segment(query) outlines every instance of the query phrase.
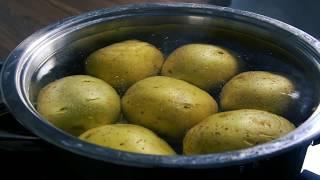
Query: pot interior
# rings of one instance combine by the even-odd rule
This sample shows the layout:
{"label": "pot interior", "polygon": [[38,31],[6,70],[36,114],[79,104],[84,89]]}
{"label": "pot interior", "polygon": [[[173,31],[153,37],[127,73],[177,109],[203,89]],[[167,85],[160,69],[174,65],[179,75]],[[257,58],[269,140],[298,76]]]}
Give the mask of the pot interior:
{"label": "pot interior", "polygon": [[[164,13],[154,15],[146,14],[142,16],[138,14],[121,17],[117,17],[110,20],[108,17],[102,17],[69,27],[46,39],[42,45],[37,48],[31,57],[30,68],[25,77],[26,81],[25,86],[30,98],[30,102],[35,105],[37,95],[42,87],[55,80],[66,76],[78,74],[85,74],[84,67],[85,59],[89,54],[98,49],[116,42],[132,39],[142,40],[151,43],[161,50],[166,56],[179,46],[190,43],[205,43],[217,45],[224,47],[230,50],[243,61],[245,65],[242,71],[261,70],[270,71],[285,74],[295,82],[297,92],[292,96],[295,100],[295,104],[285,116],[288,119],[298,126],[302,123],[312,114],[319,102],[319,95],[314,92],[319,92],[319,86],[316,80],[319,79],[319,71],[316,66],[313,52],[296,36],[261,21],[242,20],[241,17],[233,16],[215,16],[185,15],[168,15]],[[210,92],[218,102],[220,90]]]}

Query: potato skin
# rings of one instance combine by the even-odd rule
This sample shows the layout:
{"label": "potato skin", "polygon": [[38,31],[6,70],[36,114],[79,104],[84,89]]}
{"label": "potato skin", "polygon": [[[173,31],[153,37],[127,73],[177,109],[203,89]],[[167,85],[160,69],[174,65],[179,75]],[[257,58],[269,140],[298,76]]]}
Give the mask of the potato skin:
{"label": "potato skin", "polygon": [[232,78],[223,88],[220,95],[221,99],[220,104],[222,109],[226,111],[228,110],[245,109],[258,109],[268,111],[280,115],[284,115],[294,100],[292,96],[295,91],[294,83],[284,76],[269,72],[261,71],[248,71],[240,74]]}
{"label": "potato skin", "polygon": [[131,86],[123,97],[121,101],[123,113],[128,121],[132,123],[141,125],[150,129],[166,137],[172,141],[178,141],[182,139],[187,130],[199,122],[206,117],[218,111],[217,102],[206,92],[200,89],[195,86],[184,81],[168,77],[160,76],[155,76],[144,79]]}
{"label": "potato skin", "polygon": [[151,131],[143,127],[135,125],[129,124],[114,124],[110,125],[106,125],[91,129],[82,134],[79,138],[88,142],[107,147],[115,149],[120,150],[131,152],[147,154],[164,155],[174,155],[176,154],[172,148],[163,140]]}
{"label": "potato skin", "polygon": [[120,112],[120,98],[113,88],[102,80],[90,76],[82,75],[75,75],[73,76],[69,76],[55,81],[45,86],[40,92],[37,99],[37,110],[44,118],[59,128],[67,132],[77,136],[87,130],[101,125],[113,123],[119,118]]}
{"label": "potato skin", "polygon": [[228,151],[251,147],[255,145],[267,142],[282,136],[291,131],[296,127],[286,119],[274,114],[265,111],[249,109],[242,109],[244,110],[239,110],[217,113],[208,117],[188,131],[183,141],[183,150],[185,155],[204,154]]}
{"label": "potato skin", "polygon": [[121,42],[112,44],[96,51],[89,55],[86,61],[86,70],[87,74],[94,76],[103,80],[108,83],[121,93],[124,93],[126,89],[136,82],[147,77],[156,75],[160,72],[164,59],[162,53],[156,48],[152,45],[148,43],[136,40],[128,40]]}
{"label": "potato skin", "polygon": [[234,76],[234,75],[238,74],[241,68],[240,61],[226,49],[217,46],[206,44],[189,44],[181,47],[172,52],[167,59],[164,64],[162,70],[162,75],[172,77],[179,79],[184,80],[197,86],[205,90],[210,90],[219,87]]}

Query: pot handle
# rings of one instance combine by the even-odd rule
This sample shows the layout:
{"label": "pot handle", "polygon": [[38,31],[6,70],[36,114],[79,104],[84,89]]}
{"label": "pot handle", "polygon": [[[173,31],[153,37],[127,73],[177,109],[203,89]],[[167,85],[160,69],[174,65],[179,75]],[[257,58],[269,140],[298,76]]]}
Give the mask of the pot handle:
{"label": "pot handle", "polygon": [[[8,111],[5,106],[2,100],[2,98],[0,98],[0,148],[0,152],[3,151],[29,151],[42,150],[43,148],[43,141],[38,137],[32,134],[18,123]],[[0,69],[2,69],[2,65],[4,64],[4,59],[0,59]]]}

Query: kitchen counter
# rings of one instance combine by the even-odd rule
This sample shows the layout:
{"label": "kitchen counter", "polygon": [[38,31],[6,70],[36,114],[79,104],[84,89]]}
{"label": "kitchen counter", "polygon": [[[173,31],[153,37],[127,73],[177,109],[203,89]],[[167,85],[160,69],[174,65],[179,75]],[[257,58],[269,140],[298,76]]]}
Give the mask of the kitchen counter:
{"label": "kitchen counter", "polygon": [[255,0],[109,0],[83,0],[79,1],[75,0],[0,0],[0,58],[6,57],[10,52],[14,48],[24,39],[31,34],[41,28],[49,24],[69,16],[77,15],[87,11],[131,3],[160,2],[168,2],[173,3],[178,2],[207,3],[216,5],[227,6],[234,8],[256,12],[265,15],[281,20],[304,30],[314,36],[320,39],[320,23],[315,22],[320,14],[318,10],[320,6],[320,1],[308,0],[301,1],[299,0],[271,0],[267,1]]}
{"label": "kitchen counter", "polygon": [[[104,8],[131,3],[156,2],[183,2],[206,3],[206,0],[109,0],[83,0],[79,1],[75,0],[0,0],[0,58],[4,58],[23,40],[32,33],[49,24],[70,16],[77,15],[87,11],[102,8]],[[221,4],[218,0],[216,4]]]}

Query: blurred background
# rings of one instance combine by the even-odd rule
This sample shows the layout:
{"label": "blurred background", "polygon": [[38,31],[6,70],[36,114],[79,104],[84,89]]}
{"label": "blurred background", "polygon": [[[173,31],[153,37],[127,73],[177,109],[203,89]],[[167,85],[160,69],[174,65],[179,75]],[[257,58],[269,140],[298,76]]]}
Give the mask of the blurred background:
{"label": "blurred background", "polygon": [[288,23],[301,29],[318,38],[320,38],[320,24],[317,20],[320,14],[319,10],[320,4],[320,0],[306,0],[302,1],[298,0],[225,0],[80,0],[82,1],[74,0],[0,0],[0,57],[3,58],[7,56],[9,52],[28,36],[37,30],[49,24],[61,19],[95,9],[104,8],[131,3],[161,2],[170,3],[180,2],[199,3],[203,3],[230,7],[254,12],[272,17]]}

